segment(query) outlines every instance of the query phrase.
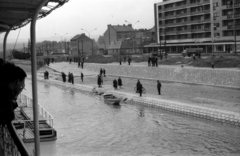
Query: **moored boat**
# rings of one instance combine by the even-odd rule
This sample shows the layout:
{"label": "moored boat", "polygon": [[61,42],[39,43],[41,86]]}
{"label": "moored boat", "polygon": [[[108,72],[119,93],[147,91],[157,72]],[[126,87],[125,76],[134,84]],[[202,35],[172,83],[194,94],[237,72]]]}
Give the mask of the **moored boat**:
{"label": "moored boat", "polygon": [[120,103],[121,99],[117,97],[112,94],[104,94],[103,97],[104,101],[108,104],[116,105],[120,105]]}

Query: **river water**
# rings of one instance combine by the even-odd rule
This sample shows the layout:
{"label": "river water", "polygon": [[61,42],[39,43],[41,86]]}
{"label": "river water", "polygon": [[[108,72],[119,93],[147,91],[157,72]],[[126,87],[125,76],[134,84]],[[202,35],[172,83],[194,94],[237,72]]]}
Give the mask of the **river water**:
{"label": "river water", "polygon": [[[184,156],[190,155],[233,156],[240,156],[240,129],[229,125],[224,125],[219,123],[173,113],[159,109],[123,103],[118,107],[105,104],[102,100],[97,97],[83,93],[77,90],[40,82],[38,84],[38,101],[54,118],[54,127],[57,131],[58,137],[56,141],[41,143],[41,156],[83,156],[87,155],[120,156],[125,155],[129,156],[152,155],[159,155]],[[31,97],[31,82],[26,79],[26,89],[23,93]],[[34,144],[28,144],[29,148]]]}

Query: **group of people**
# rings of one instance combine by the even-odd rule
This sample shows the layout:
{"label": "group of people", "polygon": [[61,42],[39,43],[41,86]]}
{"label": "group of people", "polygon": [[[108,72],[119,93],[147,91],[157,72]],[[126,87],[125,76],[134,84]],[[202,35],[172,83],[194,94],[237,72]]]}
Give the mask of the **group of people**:
{"label": "group of people", "polygon": [[[124,58],[124,62],[126,62],[126,58],[127,60],[129,65],[130,65],[132,60],[131,57],[128,57],[128,60],[125,56]],[[120,57],[119,60],[119,64],[122,65],[122,61],[123,63],[122,58],[123,57]]]}
{"label": "group of people", "polygon": [[[138,80],[136,86],[136,93],[139,93],[141,98],[143,91],[144,88],[140,81],[141,80]],[[162,85],[160,81],[158,79],[157,81],[157,87],[158,95],[161,95],[161,89]]]}
{"label": "group of people", "polygon": [[0,93],[1,97],[0,112],[0,124],[2,125],[6,125],[11,124],[11,123],[15,118],[14,110],[18,107],[17,98],[22,91],[25,87],[25,79],[27,76],[26,72],[21,68],[12,63],[4,61],[4,60],[0,58],[0,73],[5,73],[0,75]]}
{"label": "group of people", "polygon": [[73,73],[70,73],[69,71],[68,78],[68,82],[74,84],[74,77]]}
{"label": "group of people", "polygon": [[46,71],[44,73],[44,79],[49,79],[49,73],[50,72]]}
{"label": "group of people", "polygon": [[148,66],[150,66],[154,67],[154,66],[158,67],[158,57],[150,56],[149,55],[148,62]]}
{"label": "group of people", "polygon": [[100,75],[106,77],[106,70],[103,68],[104,69],[100,68]]}
{"label": "group of people", "polygon": [[119,76],[118,80],[116,79],[113,80],[113,87],[116,91],[118,88],[119,86],[119,89],[121,89],[123,84],[122,85],[122,80]]}

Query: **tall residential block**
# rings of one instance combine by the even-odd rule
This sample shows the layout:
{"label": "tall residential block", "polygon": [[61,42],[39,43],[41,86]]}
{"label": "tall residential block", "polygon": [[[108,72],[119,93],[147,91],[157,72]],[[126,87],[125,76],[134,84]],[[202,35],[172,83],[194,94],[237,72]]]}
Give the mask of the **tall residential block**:
{"label": "tall residential block", "polygon": [[206,53],[219,52],[235,52],[235,47],[239,53],[240,51],[240,0],[163,0],[163,2],[155,3],[154,6],[155,29],[156,39],[157,43],[168,52],[173,53],[178,53],[182,52],[185,48],[202,48]]}

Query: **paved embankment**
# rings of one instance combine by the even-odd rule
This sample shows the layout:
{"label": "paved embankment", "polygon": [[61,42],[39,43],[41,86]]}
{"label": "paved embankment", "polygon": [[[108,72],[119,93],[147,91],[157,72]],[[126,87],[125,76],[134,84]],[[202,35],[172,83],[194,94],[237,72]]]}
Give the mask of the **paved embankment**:
{"label": "paved embankment", "polygon": [[[150,97],[139,97],[139,96],[135,94],[125,93],[120,91],[116,91],[108,88],[94,88],[99,92],[112,93],[120,98],[125,99],[127,98],[127,103],[135,104],[139,104],[151,107],[167,110],[169,111],[183,114],[206,119],[216,121],[223,123],[234,125],[238,127],[240,127],[240,114],[228,111],[199,106],[173,101],[156,98]],[[52,80],[45,80],[41,78],[37,80],[43,82],[67,87],[68,88],[72,88],[77,89],[83,92],[91,93],[94,87],[93,86],[77,84],[64,83],[60,81]],[[30,78],[30,76],[27,77]]]}
{"label": "paved embankment", "polygon": [[[201,84],[208,85],[225,87],[240,88],[240,70],[238,69],[222,69],[200,68],[183,67],[177,66],[168,66],[150,67],[140,64],[134,63],[136,64],[131,64],[130,66],[125,64],[121,65],[117,64],[95,64],[93,63],[89,64],[89,63],[85,65],[85,68],[92,71],[99,72],[100,68],[104,68],[106,71],[108,75],[118,75],[130,77],[144,78],[157,80],[177,82],[195,84]],[[134,66],[134,68],[131,67]]]}

